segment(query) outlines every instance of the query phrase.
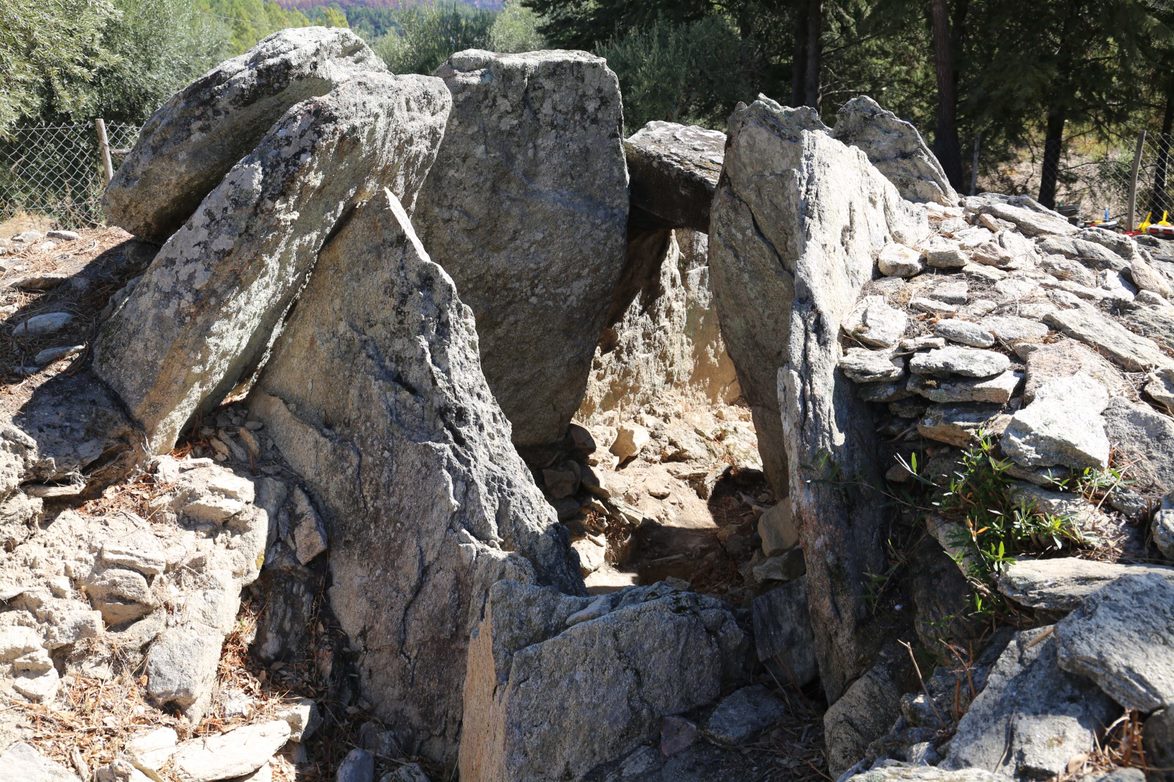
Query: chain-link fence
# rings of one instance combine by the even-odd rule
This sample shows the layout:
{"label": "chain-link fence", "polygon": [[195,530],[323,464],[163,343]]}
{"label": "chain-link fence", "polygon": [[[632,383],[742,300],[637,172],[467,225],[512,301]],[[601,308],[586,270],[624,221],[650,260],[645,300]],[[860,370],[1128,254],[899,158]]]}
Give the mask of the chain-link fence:
{"label": "chain-link fence", "polygon": [[[106,182],[103,151],[95,122],[57,125],[25,125],[17,127],[10,138],[0,142],[0,221],[22,212],[49,215],[60,225],[74,227],[100,223],[99,199]],[[104,124],[108,149],[115,168],[136,140],[139,130],[137,125],[121,123]]]}
{"label": "chain-link fence", "polygon": [[1135,135],[1121,137],[1107,145],[1108,150],[1102,154],[1061,170],[1058,202],[1080,204],[1089,217],[1103,219],[1105,211],[1123,230],[1136,229],[1148,216],[1153,223],[1160,222],[1167,211],[1174,219],[1174,173],[1171,169],[1171,158],[1174,151],[1174,134],[1140,132]]}

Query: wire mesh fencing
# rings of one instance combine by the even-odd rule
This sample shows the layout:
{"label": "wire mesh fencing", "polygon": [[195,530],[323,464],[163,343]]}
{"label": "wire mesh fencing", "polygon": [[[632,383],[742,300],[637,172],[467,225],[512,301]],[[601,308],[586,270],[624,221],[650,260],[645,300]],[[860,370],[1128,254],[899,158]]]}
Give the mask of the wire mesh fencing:
{"label": "wire mesh fencing", "polygon": [[[106,180],[103,149],[94,122],[56,125],[25,125],[17,127],[10,138],[0,142],[0,221],[23,212],[47,215],[63,226],[76,227],[101,223],[100,199]],[[137,138],[140,126],[124,123],[104,123],[108,148],[115,168]]]}
{"label": "wire mesh fencing", "polygon": [[1058,202],[1080,204],[1082,212],[1093,218],[1113,220],[1121,229],[1134,230],[1148,218],[1154,223],[1161,221],[1167,212],[1174,219],[1174,175],[1171,158],[1174,153],[1174,135],[1142,131],[1130,136],[1122,136],[1110,141],[1103,153],[1062,169],[1059,175]]}

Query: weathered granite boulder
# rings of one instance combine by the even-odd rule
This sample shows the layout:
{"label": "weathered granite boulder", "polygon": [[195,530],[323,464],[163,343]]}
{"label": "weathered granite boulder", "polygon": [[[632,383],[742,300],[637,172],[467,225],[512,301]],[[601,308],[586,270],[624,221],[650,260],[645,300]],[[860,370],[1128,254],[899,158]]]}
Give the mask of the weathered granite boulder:
{"label": "weathered granite boulder", "polygon": [[[766,474],[780,495],[788,487],[805,554],[812,619],[823,686],[833,701],[861,671],[877,638],[867,632],[866,572],[879,572],[883,557],[879,537],[884,518],[878,496],[869,487],[880,486],[880,463],[874,452],[877,437],[871,412],[837,368],[841,356],[840,329],[873,273],[875,256],[889,241],[917,242],[928,230],[924,212],[905,201],[860,151],[829,137],[810,109],[786,109],[763,97],[732,115],[728,150],[712,213],[710,264],[723,335],[753,415]],[[842,480],[826,480],[834,469]]]}
{"label": "weathered granite boulder", "polygon": [[689,230],[671,231],[662,251],[657,251],[654,269],[648,274],[615,323],[608,326],[594,356],[588,387],[577,415],[584,419],[600,411],[633,409],[662,400],[667,392],[682,391],[715,402],[732,403],[740,394],[736,374],[723,342],[714,305],[707,260],[708,236]]}
{"label": "weathered granite boulder", "polygon": [[958,203],[958,195],[950,184],[940,163],[926,144],[915,126],[884,109],[872,98],[862,95],[848,101],[838,111],[833,136],[846,144],[860,148],[879,171],[894,184],[903,198],[913,201],[954,205]]}
{"label": "weathered granite boulder", "polygon": [[1152,573],[1120,578],[1085,599],[1080,606],[1055,626],[1060,668],[1091,680],[1123,707],[1147,713],[1174,705],[1174,580]]}
{"label": "weathered granite boulder", "polygon": [[407,202],[420,187],[443,134],[450,99],[443,83],[431,77],[372,74],[353,77],[325,96],[297,103],[203,201],[194,216],[169,240],[100,331],[94,343],[94,370],[116,392],[146,433],[148,447],[157,453],[169,450],[191,417],[219,402],[261,359],[276,327],[313,266],[321,246],[356,204],[386,185]]}
{"label": "weathered granite boulder", "polygon": [[498,55],[476,49],[455,54],[437,72],[453,95],[453,109],[436,163],[422,191],[414,221],[430,254],[455,279],[462,297],[476,315],[483,371],[489,385],[512,425],[515,444],[544,445],[560,440],[582,397],[592,359],[624,261],[628,207],[627,178],[621,136],[621,103],[617,79],[602,59],[582,52],[554,51]]}
{"label": "weathered granite boulder", "polygon": [[942,768],[952,770],[979,768],[1018,779],[1048,778],[1065,772],[1070,761],[1093,751],[1100,733],[1120,714],[1120,709],[1090,682],[1062,671],[1057,663],[1057,642],[1050,627],[1017,633],[995,665],[982,692],[975,699],[959,723]]}
{"label": "weathered granite boulder", "polygon": [[350,29],[310,27],[283,30],[268,36],[247,53],[223,62],[171,98],[151,116],[105,192],[104,203],[109,221],[142,238],[162,243],[195,212],[201,201],[236,163],[253,149],[268,130],[292,106],[312,97],[324,95],[346,80],[363,72],[387,72],[382,60]]}
{"label": "weathered granite boulder", "polygon": [[461,688],[468,635],[480,617],[488,586],[500,578],[546,582],[572,593],[583,590],[565,535],[509,440],[510,427],[481,374],[473,314],[458,298],[452,279],[428,257],[396,197],[386,191],[357,210],[326,247],[251,396],[251,406],[290,465],[302,475],[330,524],[331,606],[355,651],[361,687],[380,717],[409,731],[416,750],[446,764],[454,760],[461,716]]}
{"label": "weathered granite boulder", "polygon": [[708,234],[712,201],[722,165],[726,138],[723,132],[698,127],[654,120],[624,141],[624,145],[631,182],[631,204],[670,228],[688,228]]}
{"label": "weathered granite boulder", "polygon": [[678,592],[664,584],[633,588],[597,598],[577,598],[522,583],[503,581],[491,587],[489,605],[471,641],[465,685],[465,707],[460,759],[461,779],[580,780],[596,766],[619,757],[654,736],[664,716],[684,712],[717,699],[728,688],[744,681],[750,640],[721,601],[694,593]]}

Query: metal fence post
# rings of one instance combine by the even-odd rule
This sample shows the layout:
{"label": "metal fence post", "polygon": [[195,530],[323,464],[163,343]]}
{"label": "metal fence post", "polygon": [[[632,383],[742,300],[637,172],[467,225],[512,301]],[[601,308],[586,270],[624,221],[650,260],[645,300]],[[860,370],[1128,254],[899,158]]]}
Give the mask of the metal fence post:
{"label": "metal fence post", "polygon": [[1127,217],[1126,230],[1133,231],[1136,226],[1136,199],[1138,179],[1142,154],[1147,131],[1143,129],[1139,132],[1133,160],[1128,194]]}
{"label": "metal fence post", "polygon": [[109,144],[105,124],[103,118],[96,118],[95,125],[100,155],[105,177],[105,183],[109,184],[113,177],[113,170]]}

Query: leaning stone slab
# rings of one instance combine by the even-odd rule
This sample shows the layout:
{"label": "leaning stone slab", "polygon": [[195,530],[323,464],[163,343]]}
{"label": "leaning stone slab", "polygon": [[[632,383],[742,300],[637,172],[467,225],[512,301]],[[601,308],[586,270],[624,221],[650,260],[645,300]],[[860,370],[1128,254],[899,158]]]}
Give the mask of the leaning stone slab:
{"label": "leaning stone slab", "polygon": [[225,61],[176,94],[151,116],[105,192],[104,203],[109,221],[146,240],[162,243],[196,211],[201,201],[239,160],[249,153],[286,110],[304,100],[326,94],[346,80],[363,72],[387,72],[382,60],[349,29],[310,27],[283,30],[268,36],[247,53]]}
{"label": "leaning stone slab", "polygon": [[1058,558],[1054,559],[1032,560],[1021,559],[1010,565],[1000,576],[998,582],[999,591],[1017,603],[1031,608],[1052,611],[1069,611],[1080,605],[1082,601],[1103,587],[1122,577],[1156,576],[1174,585],[1174,567],[1112,563],[1073,558]]}
{"label": "leaning stone slab", "polygon": [[460,753],[461,779],[552,781],[583,778],[592,768],[621,757],[645,741],[665,716],[681,713],[717,699],[723,691],[743,681],[750,641],[727,608],[715,598],[673,590],[664,584],[634,588],[605,596],[606,605],[583,622],[576,618],[598,599],[570,597],[526,584],[502,580],[492,587],[484,618],[472,635],[465,681],[465,713]]}
{"label": "leaning stone slab", "polygon": [[959,722],[948,756],[940,767],[950,770],[980,768],[1017,779],[1049,778],[1065,772],[1070,761],[1093,751],[1101,731],[1120,713],[1120,709],[1090,682],[1062,671],[1057,664],[1057,644],[1050,627],[1017,633],[993,667],[985,687]]}
{"label": "leaning stone slab", "polygon": [[116,391],[145,432],[150,450],[167,452],[192,416],[218,402],[262,358],[276,327],[315,262],[319,248],[356,202],[369,198],[385,183],[408,202],[421,185],[443,133],[450,100],[442,82],[431,77],[372,74],[353,77],[324,97],[310,99],[290,108],[250,154],[238,163],[207,197],[184,227],[171,237],[98,334],[95,343],[94,372]]}
{"label": "leaning stone slab", "polygon": [[669,228],[688,228],[705,233],[709,233],[710,211],[713,197],[722,165],[726,136],[722,132],[693,126],[653,120],[623,142],[630,178],[631,204],[656,218]]}
{"label": "leaning stone slab", "polygon": [[1174,705],[1174,580],[1151,573],[1120,578],[1086,598],[1082,604],[1055,626],[1059,664],[1065,670],[1091,680],[1124,708],[1147,713]]}
{"label": "leaning stone slab", "polygon": [[546,445],[560,440],[581,400],[614,289],[624,265],[629,198],[622,137],[622,108],[617,78],[602,59],[583,52],[559,51],[505,54],[471,50],[455,54],[436,71],[453,95],[453,109],[436,162],[421,194],[414,222],[432,258],[450,274],[476,317],[484,375],[512,426],[515,444]]}
{"label": "leaning stone slab", "polygon": [[459,299],[452,278],[429,259],[399,202],[387,191],[359,208],[327,245],[250,398],[252,409],[289,463],[302,476],[326,519],[330,537],[331,606],[354,647],[360,686],[382,720],[402,726],[415,751],[447,764],[455,760],[461,715],[461,686],[469,634],[480,617],[489,585],[501,578],[552,583],[571,593],[583,590],[564,532],[509,440],[510,427],[481,373],[474,316]]}
{"label": "leaning stone slab", "polygon": [[1174,490],[1174,418],[1159,412],[1149,405],[1131,402],[1124,398],[1115,398],[1110,401],[1103,414],[1108,438],[1114,453],[1115,464],[1120,465],[1123,479],[1110,495],[1110,504],[1131,515],[1138,515],[1136,511],[1127,509],[1125,504],[1148,510]]}
{"label": "leaning stone slab", "polygon": [[838,139],[848,145],[860,148],[879,171],[894,184],[902,197],[910,201],[935,203],[953,206],[958,203],[958,195],[950,184],[940,163],[926,144],[916,127],[882,107],[870,97],[861,95],[848,101],[839,110],[832,134]]}
{"label": "leaning stone slab", "polygon": [[[716,296],[727,346],[753,414],[766,474],[780,495],[787,485],[803,537],[811,611],[823,686],[833,700],[860,671],[877,636],[869,632],[865,574],[879,567],[880,502],[868,487],[881,486],[872,413],[838,371],[840,330],[873,275],[873,257],[891,240],[915,246],[929,234],[925,210],[907,203],[860,151],[831,138],[811,110],[787,110],[765,97],[731,116],[727,152],[712,214],[710,261]],[[825,481],[824,469],[853,476],[853,481]]]}

